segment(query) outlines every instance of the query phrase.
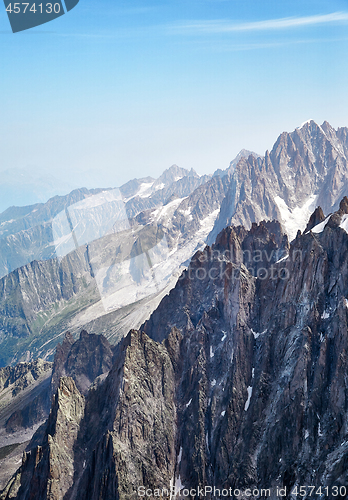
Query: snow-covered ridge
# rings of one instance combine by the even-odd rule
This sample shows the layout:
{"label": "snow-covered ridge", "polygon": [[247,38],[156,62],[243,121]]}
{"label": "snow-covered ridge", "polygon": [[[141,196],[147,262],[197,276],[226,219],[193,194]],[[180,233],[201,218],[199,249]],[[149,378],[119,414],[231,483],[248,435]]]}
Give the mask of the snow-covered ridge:
{"label": "snow-covered ridge", "polygon": [[348,214],[345,214],[342,218],[341,222],[339,227],[343,229],[348,233]]}
{"label": "snow-covered ridge", "polygon": [[142,183],[139,188],[137,192],[132,196],[128,198],[124,199],[125,204],[126,203],[132,199],[138,196],[142,198],[148,197],[151,196],[152,192],[151,189],[154,183],[155,182],[152,182],[148,183]]}
{"label": "snow-covered ridge", "polygon": [[306,124],[310,124],[310,122],[314,120],[310,119],[304,122],[298,127],[296,128],[299,129],[303,128]]}
{"label": "snow-covered ridge", "polygon": [[317,234],[322,232],[326,226],[331,216],[331,213],[330,215],[326,217],[326,219],[315,226],[311,229],[312,232]]}

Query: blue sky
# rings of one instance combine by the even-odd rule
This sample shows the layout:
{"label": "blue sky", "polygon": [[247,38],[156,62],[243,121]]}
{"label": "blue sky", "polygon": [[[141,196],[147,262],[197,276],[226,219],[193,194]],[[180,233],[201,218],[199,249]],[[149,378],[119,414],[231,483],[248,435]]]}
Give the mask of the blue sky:
{"label": "blue sky", "polygon": [[0,5],[0,170],[23,169],[29,172],[44,172],[70,184],[90,187],[117,186],[131,178],[149,175],[157,176],[173,163],[205,173],[226,167],[242,147],[262,153],[271,148],[277,137],[284,130],[290,131],[310,117],[320,123],[327,119],[335,128],[348,125],[348,1],[296,0],[190,0],[154,1],[80,0],[79,4],[69,13],[47,24],[25,32],[12,34],[4,7]]}

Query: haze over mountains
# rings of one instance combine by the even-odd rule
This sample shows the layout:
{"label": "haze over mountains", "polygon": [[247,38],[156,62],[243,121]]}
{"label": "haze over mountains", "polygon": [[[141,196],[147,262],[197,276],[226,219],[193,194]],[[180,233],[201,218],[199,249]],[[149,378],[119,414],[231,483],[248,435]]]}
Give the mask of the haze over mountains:
{"label": "haze over mountains", "polygon": [[[348,128],[334,130],[326,121],[320,126],[310,120],[291,133],[281,133],[272,150],[263,156],[243,150],[227,169],[206,177],[173,165],[158,178],[134,179],[118,189],[80,189],[42,204],[26,207],[11,207],[0,215],[1,278],[0,283],[0,362],[5,368],[0,369],[0,454],[5,458],[0,468],[0,489],[13,476],[0,497],[4,499],[131,499],[135,494],[134,485],[150,487],[188,487],[211,484],[221,487],[253,488],[320,484],[329,487],[347,485],[346,456],[348,409],[346,372],[347,326],[348,164]],[[22,465],[15,473],[24,450]]]}
{"label": "haze over mountains", "polygon": [[[46,203],[27,207],[11,207],[0,215],[0,263],[1,359],[1,365],[34,359],[38,356],[52,358],[55,346],[66,329],[77,335],[82,327],[93,333],[102,333],[113,342],[117,342],[133,327],[139,327],[157,306],[163,296],[170,290],[196,250],[213,241],[225,226],[242,224],[247,228],[262,220],[279,220],[291,240],[299,229],[303,230],[311,213],[319,203],[327,214],[337,209],[340,200],[348,189],[347,146],[347,128],[335,130],[325,121],[321,126],[310,120],[293,132],[281,134],[270,152],[262,156],[243,150],[225,171],[216,171],[213,176],[202,176],[173,165],[156,180],[149,177],[130,181],[118,190],[78,189],[63,197],[54,197]],[[54,221],[66,219],[67,210],[71,215],[82,214],[75,221],[77,240],[73,240],[69,225],[64,238],[70,238],[72,251],[56,257],[58,250]],[[121,231],[115,228],[104,235],[86,238],[91,227],[99,228],[112,219],[114,206],[105,200],[117,191],[126,225]],[[150,268],[147,263],[148,249],[152,254]]]}

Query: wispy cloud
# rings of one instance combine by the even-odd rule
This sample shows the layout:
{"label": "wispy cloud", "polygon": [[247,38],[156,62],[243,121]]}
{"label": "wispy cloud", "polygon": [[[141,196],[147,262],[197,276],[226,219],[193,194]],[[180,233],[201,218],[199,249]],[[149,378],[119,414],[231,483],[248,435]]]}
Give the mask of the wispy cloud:
{"label": "wispy cloud", "polygon": [[250,22],[234,22],[223,20],[202,20],[181,22],[168,27],[169,31],[174,34],[218,34],[222,33],[262,31],[281,30],[315,25],[343,23],[348,21],[348,12],[336,12],[328,14],[299,17],[292,17]]}
{"label": "wispy cloud", "polygon": [[322,38],[293,40],[289,40],[277,42],[261,43],[263,42],[253,43],[228,43],[228,41],[224,42],[214,42],[204,39],[192,41],[190,46],[196,46],[198,49],[213,53],[216,52],[238,52],[259,50],[268,49],[276,49],[280,47],[286,47],[296,45],[305,45],[312,44],[346,42],[348,42],[348,37],[340,38]]}

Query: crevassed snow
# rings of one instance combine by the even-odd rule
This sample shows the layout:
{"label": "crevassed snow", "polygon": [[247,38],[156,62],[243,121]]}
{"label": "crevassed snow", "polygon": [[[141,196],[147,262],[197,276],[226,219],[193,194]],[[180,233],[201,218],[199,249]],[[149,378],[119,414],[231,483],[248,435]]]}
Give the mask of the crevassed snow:
{"label": "crevassed snow", "polygon": [[179,211],[186,219],[190,221],[191,219],[192,221],[193,217],[191,213],[192,208],[190,206],[188,209],[184,210],[179,210]]}
{"label": "crevassed snow", "polygon": [[210,358],[213,358],[214,356],[214,354],[212,346],[210,346]]}
{"label": "crevassed snow", "polygon": [[208,231],[210,232],[218,215],[221,209],[217,209],[214,211],[201,221],[200,222],[200,228],[197,233],[197,235],[199,235],[203,233],[208,233],[209,235]]}
{"label": "crevassed snow", "polygon": [[289,236],[290,240],[294,239],[299,228],[302,232],[305,227],[306,227],[308,220],[314,209],[317,198],[317,195],[312,194],[305,202],[301,207],[295,207],[294,209],[290,209],[287,205],[285,201],[279,196],[275,196],[274,199],[279,209],[281,216],[283,225],[285,229]]}
{"label": "crevassed snow", "polygon": [[248,393],[248,398],[245,404],[244,411],[247,411],[249,407],[252,394],[252,387],[250,386],[249,385],[247,389]]}
{"label": "crevassed snow", "polygon": [[182,198],[180,198],[176,199],[161,207],[157,209],[152,212],[153,220],[157,221],[164,218],[165,217],[171,217],[174,213],[177,208],[180,204],[186,197]]}
{"label": "crevassed snow", "polygon": [[321,233],[324,229],[328,222],[331,216],[330,214],[326,219],[312,228],[311,231],[314,233]]}
{"label": "crevassed snow", "polygon": [[186,409],[191,403],[192,401],[192,397],[186,405]]}
{"label": "crevassed snow", "polygon": [[149,182],[151,183],[142,183],[140,187],[140,188],[136,194],[136,196],[143,197],[149,197],[151,194],[151,188],[153,184],[153,182]]}

